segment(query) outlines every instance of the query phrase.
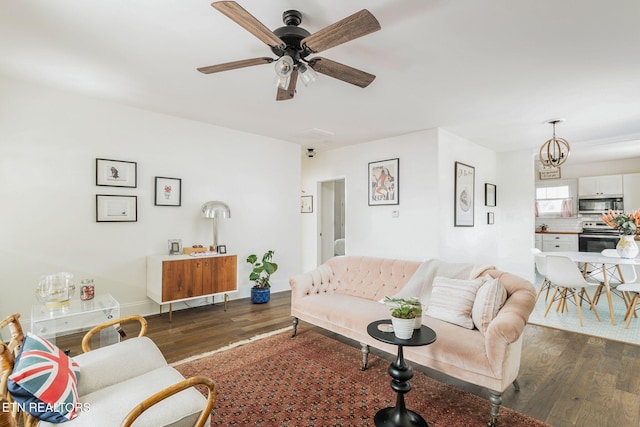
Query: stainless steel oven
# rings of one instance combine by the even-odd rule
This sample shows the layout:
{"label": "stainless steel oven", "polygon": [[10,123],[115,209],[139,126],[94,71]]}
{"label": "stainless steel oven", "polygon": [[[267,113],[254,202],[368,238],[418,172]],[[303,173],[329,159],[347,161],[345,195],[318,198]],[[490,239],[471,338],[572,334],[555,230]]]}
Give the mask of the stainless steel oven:
{"label": "stainless steel oven", "polygon": [[579,235],[579,252],[602,252],[603,249],[615,249],[616,245],[620,238],[619,233],[602,222],[594,221],[587,222],[583,222],[583,231]]}

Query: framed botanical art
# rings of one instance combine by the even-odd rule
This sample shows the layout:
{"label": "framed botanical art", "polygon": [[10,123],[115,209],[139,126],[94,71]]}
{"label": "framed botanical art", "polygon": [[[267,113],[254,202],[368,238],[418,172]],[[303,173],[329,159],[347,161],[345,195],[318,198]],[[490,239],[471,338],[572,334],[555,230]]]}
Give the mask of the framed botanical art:
{"label": "framed botanical art", "polygon": [[474,226],[474,206],[475,168],[460,162],[455,162],[455,174],[454,197],[454,226]]}
{"label": "framed botanical art", "polygon": [[101,186],[124,187],[137,188],[137,163],[135,162],[96,158],[96,185]]}
{"label": "framed botanical art", "polygon": [[137,196],[125,196],[98,194],[96,197],[96,222],[137,222]]}
{"label": "framed botanical art", "polygon": [[395,205],[399,204],[399,158],[373,162],[369,163],[368,170],[368,206],[385,205]]}
{"label": "framed botanical art", "polygon": [[496,205],[496,185],[487,183],[485,183],[485,206],[495,207]]}
{"label": "framed botanical art", "polygon": [[492,225],[494,224],[494,212],[487,212],[487,224]]}
{"label": "framed botanical art", "polygon": [[301,213],[312,213],[313,211],[313,198],[312,194],[307,196],[301,196]]}
{"label": "framed botanical art", "polygon": [[155,177],[155,206],[173,206],[177,207],[181,206],[181,178]]}

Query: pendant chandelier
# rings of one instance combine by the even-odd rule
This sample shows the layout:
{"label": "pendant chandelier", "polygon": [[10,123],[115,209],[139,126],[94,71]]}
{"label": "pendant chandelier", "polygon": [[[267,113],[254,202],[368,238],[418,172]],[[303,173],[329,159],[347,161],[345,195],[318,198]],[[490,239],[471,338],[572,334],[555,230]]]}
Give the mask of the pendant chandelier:
{"label": "pendant chandelier", "polygon": [[570,153],[570,147],[568,142],[562,138],[556,137],[555,128],[556,123],[562,122],[562,119],[557,119],[547,122],[553,125],[553,137],[545,142],[541,147],[539,153],[539,159],[543,166],[548,167],[557,167],[563,164],[567,160]]}

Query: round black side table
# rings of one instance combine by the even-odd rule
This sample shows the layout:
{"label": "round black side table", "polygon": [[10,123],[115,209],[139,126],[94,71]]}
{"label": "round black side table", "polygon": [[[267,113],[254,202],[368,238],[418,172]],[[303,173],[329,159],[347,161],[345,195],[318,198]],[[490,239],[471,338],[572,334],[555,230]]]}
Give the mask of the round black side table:
{"label": "round black side table", "polygon": [[430,328],[422,325],[420,329],[414,330],[413,336],[409,339],[397,339],[393,331],[387,332],[381,331],[377,326],[387,324],[391,325],[391,319],[386,319],[373,322],[368,325],[367,330],[368,334],[377,340],[389,344],[396,345],[398,348],[397,358],[394,362],[390,364],[388,371],[392,378],[391,387],[397,394],[396,406],[382,409],[376,413],[374,420],[376,427],[394,427],[398,426],[407,427],[428,427],[428,423],[418,414],[407,409],[404,400],[404,394],[408,393],[411,389],[409,381],[413,376],[413,369],[405,362],[403,354],[403,346],[421,346],[433,343],[436,339],[436,333]]}

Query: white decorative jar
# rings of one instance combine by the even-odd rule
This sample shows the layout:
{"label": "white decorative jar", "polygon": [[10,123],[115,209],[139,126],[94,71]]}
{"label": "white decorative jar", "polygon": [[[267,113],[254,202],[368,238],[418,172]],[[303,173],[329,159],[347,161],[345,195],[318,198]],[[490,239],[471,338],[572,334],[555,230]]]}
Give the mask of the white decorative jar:
{"label": "white decorative jar", "polygon": [[391,316],[392,323],[395,336],[400,339],[410,339],[412,336],[414,331],[415,319],[406,319],[398,318]]}
{"label": "white decorative jar", "polygon": [[616,247],[618,254],[623,258],[634,258],[638,255],[639,249],[637,244],[635,241],[635,235],[622,235]]}

